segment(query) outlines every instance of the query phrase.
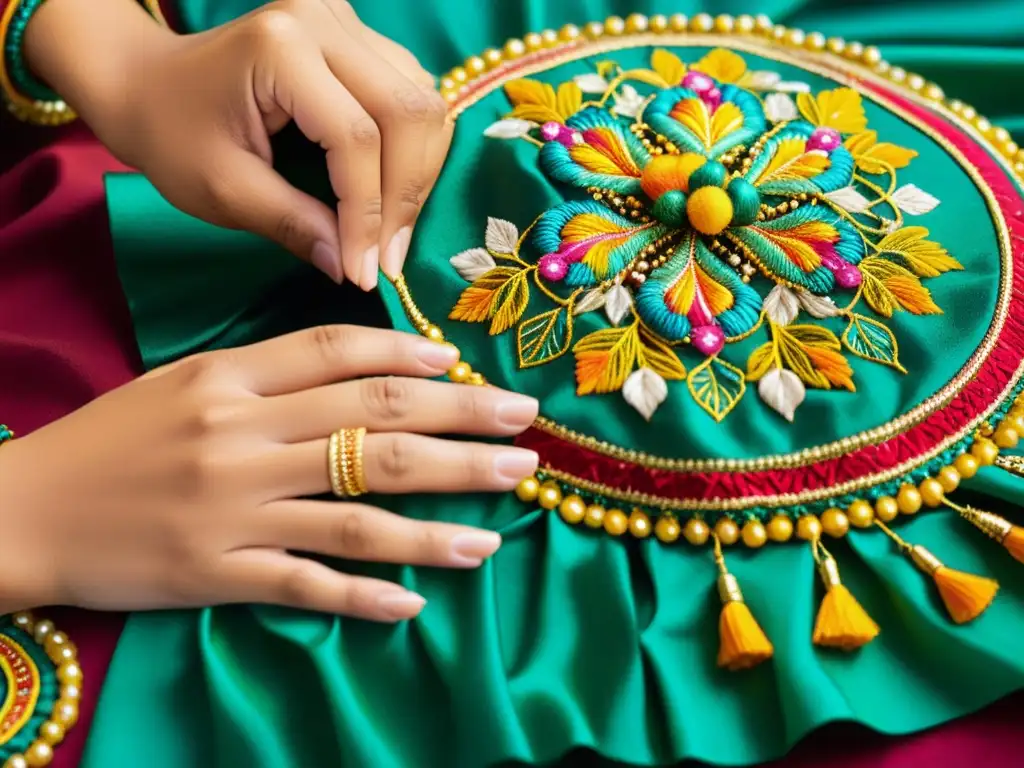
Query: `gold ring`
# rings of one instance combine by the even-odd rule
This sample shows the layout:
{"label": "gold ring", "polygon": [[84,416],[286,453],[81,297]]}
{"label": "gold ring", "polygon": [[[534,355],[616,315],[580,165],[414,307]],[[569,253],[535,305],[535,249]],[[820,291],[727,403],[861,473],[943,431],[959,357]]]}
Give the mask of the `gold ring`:
{"label": "gold ring", "polygon": [[363,442],[366,432],[366,428],[346,428],[335,431],[330,437],[328,449],[328,460],[331,489],[335,496],[349,498],[367,493],[363,460]]}

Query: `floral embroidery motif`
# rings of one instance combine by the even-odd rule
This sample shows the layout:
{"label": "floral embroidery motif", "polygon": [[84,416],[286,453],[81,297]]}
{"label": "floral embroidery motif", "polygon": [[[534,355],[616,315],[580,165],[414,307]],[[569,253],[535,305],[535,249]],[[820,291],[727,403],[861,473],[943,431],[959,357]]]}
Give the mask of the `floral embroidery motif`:
{"label": "floral embroidery motif", "polygon": [[[539,164],[548,177],[583,199],[569,199],[542,213],[522,234],[509,221],[490,219],[483,247],[457,254],[450,262],[470,284],[461,295],[449,319],[489,323],[491,335],[516,329],[519,366],[532,368],[573,350],[578,395],[619,391],[648,420],[667,396],[669,381],[684,381],[695,402],[720,422],[744,396],[747,382],[755,382],[762,401],[791,421],[808,388],[856,390],[846,353],[906,372],[899,362],[896,338],[885,323],[858,310],[862,303],[883,320],[902,310],[917,315],[942,313],[922,281],[962,267],[919,226],[904,226],[904,215],[921,215],[934,209],[940,201],[912,184],[898,185],[896,170],[907,166],[917,152],[882,141],[868,126],[859,92],[842,87],[813,94],[805,84],[783,83],[775,73],[749,71],[742,56],[717,48],[689,67],[669,50],[654,50],[650,69],[623,71],[610,61],[558,88],[525,78],[505,86],[514,111],[485,132],[489,137],[525,140],[539,147]],[[743,369],[723,358],[724,347],[764,329],[769,339],[750,354]],[[574,317],[603,308],[611,325],[573,341]],[[524,319],[534,287],[554,306]],[[841,319],[846,328],[839,334],[822,325],[800,321],[801,312],[812,320]],[[688,347],[698,355],[689,370],[682,360]]]}

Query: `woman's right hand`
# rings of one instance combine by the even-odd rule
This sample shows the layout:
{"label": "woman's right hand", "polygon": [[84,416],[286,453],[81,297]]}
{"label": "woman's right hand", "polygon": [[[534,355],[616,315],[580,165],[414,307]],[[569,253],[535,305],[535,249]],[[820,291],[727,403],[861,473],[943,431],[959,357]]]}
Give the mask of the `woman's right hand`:
{"label": "woman's right hand", "polygon": [[0,449],[4,533],[0,554],[0,611],[52,604],[127,610],[204,606],[240,602],[273,603],[388,622],[409,618],[421,611],[424,599],[394,583],[341,573],[294,551],[351,559],[456,568],[476,568],[500,546],[499,534],[450,523],[414,521],[356,501],[330,502],[303,498],[330,492],[327,453],[328,435],[342,427],[367,427],[363,464],[371,493],[507,491],[536,469],[537,454],[515,447],[438,439],[430,434],[514,435],[529,427],[538,412],[535,399],[491,388],[430,381],[457,362],[456,348],[406,333],[347,326],[319,327],[243,348],[205,353],[159,369],[100,398],[80,410]]}

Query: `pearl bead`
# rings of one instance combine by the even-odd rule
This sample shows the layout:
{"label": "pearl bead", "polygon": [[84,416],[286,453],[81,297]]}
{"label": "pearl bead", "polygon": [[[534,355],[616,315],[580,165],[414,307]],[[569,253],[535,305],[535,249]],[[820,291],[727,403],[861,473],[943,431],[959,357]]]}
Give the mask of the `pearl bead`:
{"label": "pearl bead", "polygon": [[510,60],[522,57],[526,52],[526,45],[522,40],[516,39],[509,39],[506,43],[503,49],[503,53],[505,58]]}
{"label": "pearl bead", "polygon": [[729,546],[734,544],[738,541],[740,533],[739,527],[732,519],[723,517],[715,524],[715,532],[718,538],[723,545]]}
{"label": "pearl bead", "polygon": [[545,510],[553,510],[558,507],[562,499],[562,493],[560,489],[557,485],[550,483],[544,483],[539,490],[537,502]]}
{"label": "pearl bead", "polygon": [[690,20],[690,30],[697,32],[707,32],[713,29],[714,25],[714,20],[709,13],[699,13]]}
{"label": "pearl bead", "polygon": [[571,495],[563,498],[559,506],[559,512],[561,517],[569,524],[576,524],[583,520],[586,510],[586,505],[582,499],[577,495]]}
{"label": "pearl bead", "polygon": [[521,502],[528,503],[533,502],[537,500],[541,486],[538,480],[534,477],[527,477],[520,481],[515,490],[516,495]]}
{"label": "pearl bead", "polygon": [[35,741],[24,754],[27,765],[31,768],[43,768],[51,763],[53,758],[53,750],[50,745],[42,741]]}
{"label": "pearl bead", "polygon": [[897,501],[899,512],[906,515],[911,515],[915,514],[921,509],[923,502],[922,496],[919,490],[914,486],[908,483],[902,485],[897,495]]}
{"label": "pearl bead", "polygon": [[536,33],[530,33],[525,35],[523,39],[526,49],[531,52],[539,50],[543,47],[543,41],[540,34]]}
{"label": "pearl bead", "polygon": [[60,725],[47,719],[40,727],[39,732],[39,738],[47,743],[54,746],[63,740],[65,733],[65,729]]}
{"label": "pearl bead", "polygon": [[651,534],[652,528],[649,516],[641,510],[635,509],[630,516],[628,522],[629,531],[635,538],[646,538]]}
{"label": "pearl bead", "polygon": [[985,438],[982,438],[975,441],[971,449],[971,453],[981,466],[993,465],[999,453],[999,449],[992,441]]}
{"label": "pearl bead", "polygon": [[714,22],[714,28],[716,32],[723,33],[729,33],[733,31],[735,24],[734,20],[730,15],[722,14],[715,17]]}
{"label": "pearl bead", "polygon": [[661,33],[665,31],[668,27],[668,20],[666,16],[662,14],[658,14],[650,16],[648,23],[649,28],[652,32]]}
{"label": "pearl bead", "polygon": [[607,34],[615,36],[621,35],[625,30],[625,22],[621,17],[615,16],[610,16],[605,21],[604,27]]}
{"label": "pearl bead", "polygon": [[804,45],[808,50],[819,51],[824,49],[826,44],[826,37],[822,34],[817,32],[813,32],[806,35],[804,42]]}
{"label": "pearl bead", "polygon": [[677,520],[672,515],[661,515],[655,526],[655,534],[658,539],[664,543],[669,544],[677,541],[681,533],[681,528]]}
{"label": "pearl bead", "polygon": [[754,30],[755,24],[754,18],[748,14],[739,15],[735,20],[735,31],[744,34],[748,34]]}
{"label": "pearl bead", "polygon": [[968,453],[963,453],[954,461],[954,467],[961,477],[967,479],[974,477],[979,469],[979,463],[975,457]]}
{"label": "pearl bead", "polygon": [[840,538],[848,533],[849,527],[849,519],[843,511],[837,508],[832,508],[825,511],[821,518],[821,525],[825,533],[834,538]]}
{"label": "pearl bead", "polygon": [[471,77],[481,75],[486,69],[486,64],[482,58],[478,56],[474,56],[469,58],[464,62],[464,66],[467,72]]}
{"label": "pearl bead", "polygon": [[604,34],[604,26],[598,22],[590,22],[584,26],[584,33],[587,38],[594,40],[598,39]]}
{"label": "pearl bead", "polygon": [[688,27],[688,19],[686,15],[678,13],[670,15],[669,24],[672,31],[679,32],[685,31]]}
{"label": "pearl bead", "polygon": [[55,627],[52,621],[48,620],[41,620],[36,623],[34,628],[33,635],[37,643],[44,644],[48,637],[55,631]]}
{"label": "pearl bead", "polygon": [[938,480],[934,478],[928,478],[920,483],[919,489],[922,500],[925,505],[929,507],[936,507],[940,505],[944,497],[944,491],[942,486]]}
{"label": "pearl bead", "polygon": [[[878,499],[875,503],[874,514],[877,519],[885,523],[891,522],[897,516],[900,511],[899,501],[891,496],[885,496]],[[916,493],[916,489],[911,486],[906,487]]]}
{"label": "pearl bead", "polygon": [[571,24],[567,24],[559,30],[559,39],[565,42],[570,42],[579,38],[581,34],[580,29],[575,25]]}
{"label": "pearl bead", "polygon": [[820,536],[822,528],[820,521],[815,515],[805,515],[797,520],[797,536],[803,540],[813,540]]}
{"label": "pearl bead", "polygon": [[755,519],[751,519],[743,526],[742,533],[742,540],[744,545],[750,548],[759,548],[766,543],[768,536],[764,525],[759,521]]}
{"label": "pearl bead", "polygon": [[628,16],[625,21],[625,28],[627,32],[634,33],[638,33],[645,32],[648,28],[649,24],[648,19],[644,14],[635,13]]}
{"label": "pearl bead", "polygon": [[611,535],[615,536],[619,536],[625,533],[628,528],[628,519],[625,513],[619,509],[611,509],[606,512],[603,523],[605,531]]}
{"label": "pearl bead", "polygon": [[706,543],[710,535],[710,531],[709,527],[704,521],[699,518],[691,518],[684,527],[683,534],[687,541],[692,545],[699,546]]}
{"label": "pearl bead", "polygon": [[907,78],[906,83],[912,90],[919,91],[923,88],[926,82],[924,78],[917,74],[910,74]]}
{"label": "pearl bead", "polygon": [[946,466],[941,469],[936,479],[938,480],[945,493],[950,493],[956,490],[960,483],[961,478],[954,466]]}
{"label": "pearl bead", "polygon": [[603,506],[596,504],[592,504],[585,509],[584,523],[588,528],[597,529],[602,528],[606,511]]}
{"label": "pearl bead", "polygon": [[1004,449],[1014,448],[1019,441],[1019,434],[1014,428],[1006,425],[1000,425],[993,436],[993,440],[998,447]]}
{"label": "pearl bead", "polygon": [[792,520],[788,517],[780,514],[772,518],[767,527],[767,535],[772,541],[781,543],[787,541],[792,537],[794,528]]}
{"label": "pearl bead", "polygon": [[28,768],[28,764],[22,754],[14,754],[5,761],[3,768]]}
{"label": "pearl bead", "polygon": [[83,675],[81,667],[75,662],[66,662],[59,667],[57,671],[58,680],[62,683],[81,685]]}
{"label": "pearl bead", "polygon": [[[872,525],[875,514],[874,509],[871,504],[864,500],[856,500],[849,505],[846,513],[849,523],[859,528],[866,528]],[[895,500],[889,499],[895,508]]]}
{"label": "pearl bead", "polygon": [[460,361],[448,371],[448,376],[451,381],[457,383],[465,383],[470,377],[473,372],[471,367],[468,363]]}
{"label": "pearl bead", "polygon": [[552,48],[559,45],[560,41],[558,35],[554,30],[546,29],[541,32],[542,45],[546,48]]}

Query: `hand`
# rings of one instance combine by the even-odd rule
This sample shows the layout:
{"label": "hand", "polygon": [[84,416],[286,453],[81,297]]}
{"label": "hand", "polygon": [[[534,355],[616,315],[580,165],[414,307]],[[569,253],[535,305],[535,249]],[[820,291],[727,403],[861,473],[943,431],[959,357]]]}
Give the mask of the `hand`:
{"label": "hand", "polygon": [[330,492],[326,445],[331,431],[365,425],[365,477],[371,493],[508,491],[537,468],[537,454],[515,447],[438,439],[429,434],[515,435],[530,425],[538,412],[535,399],[491,388],[430,381],[458,359],[454,348],[400,332],[338,326],[313,329],[243,348],[202,354],[156,371],[106,395],[61,420],[3,446],[0,456],[4,532],[0,542],[0,612],[55,603],[123,610],[200,606],[239,602],[274,603],[383,621],[411,618],[420,612],[424,599],[393,583],[341,573],[293,551],[357,560],[458,568],[476,568],[500,546],[500,535],[455,524],[409,520],[359,501],[322,501],[303,498]]}
{"label": "hand", "polygon": [[[340,282],[344,277],[369,290],[376,285],[379,264],[391,276],[400,273],[417,216],[440,171],[450,143],[452,127],[433,79],[407,50],[365,27],[345,0],[280,0],[202,35],[178,36],[147,19],[141,10],[125,0],[51,0],[39,10],[26,34],[27,59],[79,112],[119,159],[141,170],[171,203],[191,214],[222,226],[248,230],[271,238]],[[307,137],[324,148],[338,212],[293,187],[272,169],[269,138],[293,120]]]}

